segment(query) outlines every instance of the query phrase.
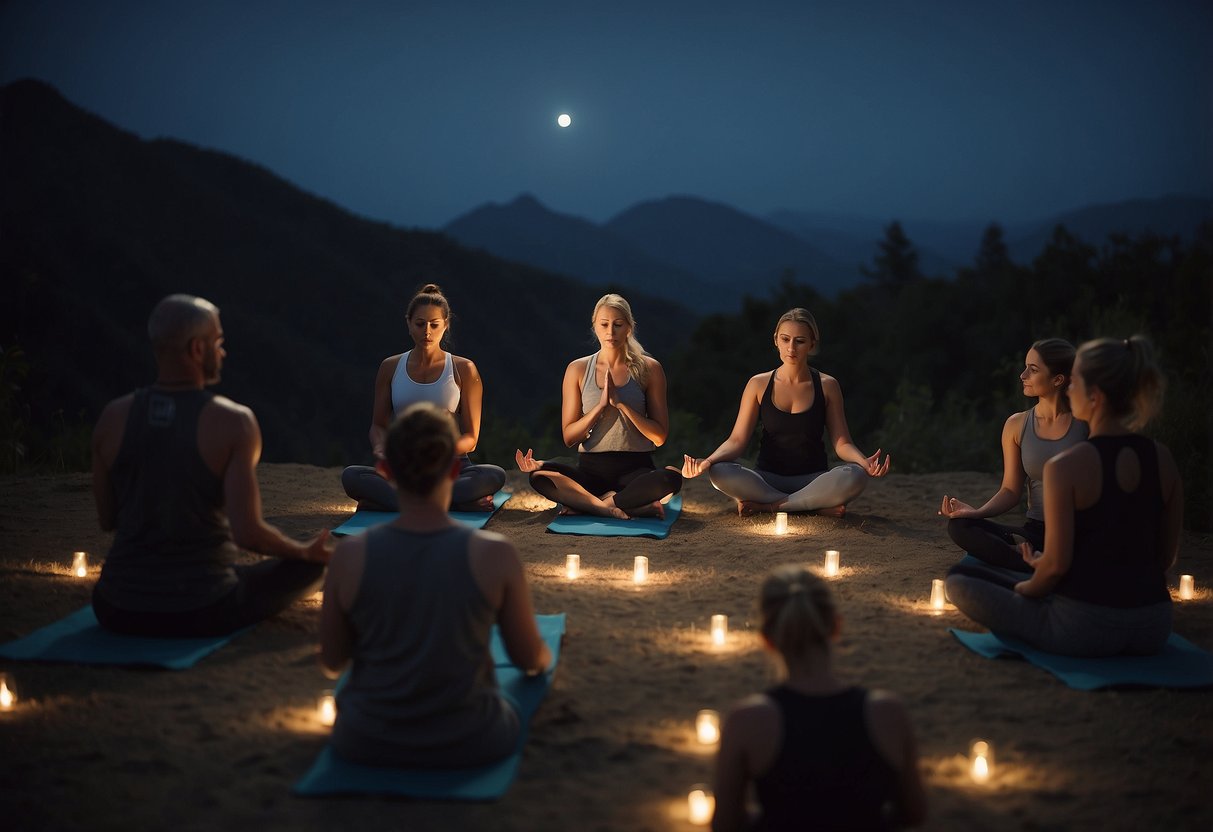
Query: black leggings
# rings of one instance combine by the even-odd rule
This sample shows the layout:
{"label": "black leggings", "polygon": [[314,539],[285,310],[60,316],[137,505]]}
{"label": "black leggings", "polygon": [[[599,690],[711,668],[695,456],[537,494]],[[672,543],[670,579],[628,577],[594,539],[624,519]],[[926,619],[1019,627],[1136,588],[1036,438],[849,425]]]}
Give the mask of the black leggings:
{"label": "black leggings", "polygon": [[292,559],[270,558],[251,565],[235,566],[239,583],[223,597],[210,605],[194,610],[163,612],[125,610],[111,605],[95,591],[92,599],[94,611],[101,627],[121,634],[160,637],[205,637],[225,635],[244,628],[281,612],[298,599],[311,594],[320,588],[326,564]]}
{"label": "black leggings", "polygon": [[[625,511],[654,502],[681,491],[682,475],[669,469],[655,469],[650,452],[610,451],[606,452],[580,453],[577,467],[558,463],[544,462],[540,470],[563,474],[593,495],[600,497],[608,491],[615,491],[614,504]],[[559,502],[556,488],[550,478],[534,472],[530,477],[530,484],[540,494],[555,502]]]}
{"label": "black leggings", "polygon": [[970,555],[991,565],[1026,572],[1033,571],[1024,561],[1012,534],[1026,538],[1038,552],[1044,546],[1044,522],[1029,518],[1022,527],[996,523],[983,518],[954,518],[949,520],[947,527],[950,536],[954,542]]}

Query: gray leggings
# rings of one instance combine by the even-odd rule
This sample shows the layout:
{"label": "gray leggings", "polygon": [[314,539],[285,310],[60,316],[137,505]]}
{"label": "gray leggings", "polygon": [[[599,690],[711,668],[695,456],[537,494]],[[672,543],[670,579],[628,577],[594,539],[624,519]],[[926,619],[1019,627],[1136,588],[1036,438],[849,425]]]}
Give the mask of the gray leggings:
{"label": "gray leggings", "polygon": [[946,580],[948,599],[970,618],[999,635],[1012,636],[1050,653],[1082,657],[1096,657],[1122,654],[1149,655],[1162,650],[1171,632],[1172,608],[1169,601],[1133,608],[1116,608],[1086,603],[1055,594],[1032,599],[1014,591],[1014,581],[1025,579],[1022,574],[1012,577],[1004,570],[991,570],[985,575],[981,568],[953,567]]}
{"label": "gray leggings", "polygon": [[[357,501],[363,509],[382,511],[398,511],[396,488],[371,466],[348,466],[342,473],[342,484],[347,496]],[[474,509],[475,501],[496,492],[503,487],[506,481],[506,472],[498,466],[487,464],[472,464],[467,457],[463,457],[460,471],[452,490],[452,510],[459,510],[463,508]]]}
{"label": "gray leggings", "polygon": [[721,492],[737,500],[767,504],[785,501],[781,508],[787,511],[809,511],[848,504],[863,491],[869,478],[866,472],[857,464],[847,463],[826,471],[806,475],[786,476],[759,470],[752,470],[732,461],[712,464],[708,472],[712,485]]}

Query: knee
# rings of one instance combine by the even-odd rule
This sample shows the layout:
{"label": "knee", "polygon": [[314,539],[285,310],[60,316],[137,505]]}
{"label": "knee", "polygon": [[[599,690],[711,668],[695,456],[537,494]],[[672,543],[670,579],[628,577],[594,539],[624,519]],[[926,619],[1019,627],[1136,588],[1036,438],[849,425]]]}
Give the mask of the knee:
{"label": "knee", "polygon": [[486,465],[486,478],[493,486],[494,493],[505,485],[507,478],[505,470],[499,466],[491,465]]}
{"label": "knee", "polygon": [[356,498],[360,481],[365,475],[368,470],[374,471],[367,466],[348,466],[342,471],[341,478],[342,487],[347,495]]}
{"label": "knee", "polygon": [[860,466],[853,463],[849,463],[837,469],[841,480],[840,489],[846,498],[841,501],[845,503],[851,501],[860,495],[866,487],[870,478],[868,474]]}
{"label": "knee", "polygon": [[732,473],[740,467],[739,463],[729,462],[720,462],[712,465],[708,471],[709,480],[715,489],[723,491],[722,486],[727,483]]}
{"label": "knee", "polygon": [[663,477],[665,483],[669,494],[676,494],[680,492],[683,482],[683,477],[680,472],[675,471],[668,469],[662,469]]}

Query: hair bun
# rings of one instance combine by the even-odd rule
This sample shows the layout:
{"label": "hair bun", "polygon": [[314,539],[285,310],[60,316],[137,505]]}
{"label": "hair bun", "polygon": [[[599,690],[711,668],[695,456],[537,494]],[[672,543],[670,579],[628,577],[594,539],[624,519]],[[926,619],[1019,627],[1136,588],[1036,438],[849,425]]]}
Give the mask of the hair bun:
{"label": "hair bun", "polygon": [[443,293],[440,287],[434,283],[427,283],[418,290],[417,294],[433,294],[442,295]]}

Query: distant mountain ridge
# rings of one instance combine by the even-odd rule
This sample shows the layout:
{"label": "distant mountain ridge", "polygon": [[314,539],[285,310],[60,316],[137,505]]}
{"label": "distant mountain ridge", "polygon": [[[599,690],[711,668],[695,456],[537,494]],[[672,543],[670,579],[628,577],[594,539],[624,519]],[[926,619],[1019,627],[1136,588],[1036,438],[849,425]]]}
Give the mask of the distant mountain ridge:
{"label": "distant mountain ridge", "polygon": [[[414,290],[431,279],[441,284],[452,302],[452,349],[475,360],[485,382],[485,425],[522,422],[537,436],[555,431],[562,373],[568,361],[593,349],[589,318],[602,289],[464,248],[440,233],[401,229],[357,217],[243,160],[171,140],[146,141],[70,104],[56,90],[38,81],[18,81],[0,88],[0,271],[5,287],[0,312],[0,347],[21,346],[33,370],[22,386],[35,423],[50,424],[55,411],[93,421],[105,401],[153,380],[153,366],[145,332],[147,316],[156,300],[173,291],[204,295],[220,305],[230,353],[218,391],[253,407],[265,432],[265,459],[330,465],[366,459],[374,375],[382,358],[410,347],[403,311]],[[686,309],[637,290],[628,294],[639,318],[668,323],[645,331],[645,344],[663,356],[690,334],[695,318]]]}

